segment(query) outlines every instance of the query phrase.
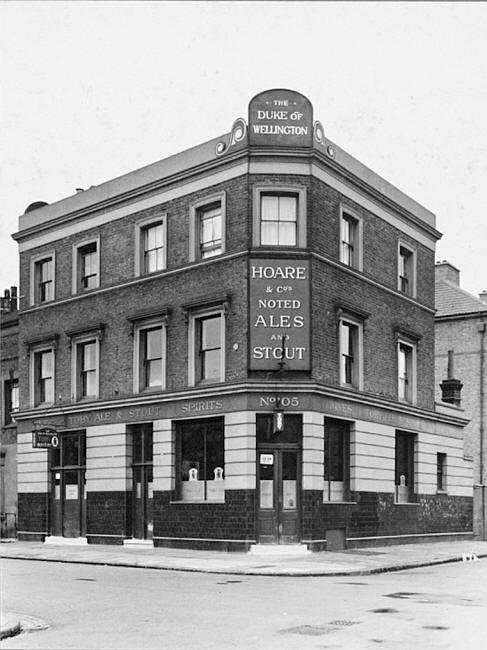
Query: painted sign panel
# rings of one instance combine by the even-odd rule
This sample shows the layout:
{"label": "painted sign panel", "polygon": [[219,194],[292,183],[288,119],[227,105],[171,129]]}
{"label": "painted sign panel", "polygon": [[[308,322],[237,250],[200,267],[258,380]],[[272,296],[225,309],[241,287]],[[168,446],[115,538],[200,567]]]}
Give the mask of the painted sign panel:
{"label": "painted sign panel", "polygon": [[254,145],[266,145],[291,147],[298,146],[313,146],[313,110],[310,101],[301,94],[291,90],[281,89],[275,89],[262,92],[253,98],[249,105],[249,144]]}
{"label": "painted sign panel", "polygon": [[57,448],[59,445],[59,439],[57,435],[57,430],[49,428],[46,428],[38,430],[32,432],[32,444],[33,448],[44,448],[42,449]]}
{"label": "painted sign panel", "polygon": [[255,370],[277,371],[282,367],[286,370],[310,370],[309,265],[309,260],[261,259],[252,259],[250,265],[250,369]]}

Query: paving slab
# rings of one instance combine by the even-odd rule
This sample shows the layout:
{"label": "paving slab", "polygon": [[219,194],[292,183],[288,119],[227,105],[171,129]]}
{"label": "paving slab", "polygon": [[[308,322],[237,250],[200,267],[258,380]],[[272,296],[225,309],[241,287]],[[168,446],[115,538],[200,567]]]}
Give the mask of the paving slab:
{"label": "paving slab", "polygon": [[35,542],[20,542],[0,545],[0,558],[10,559],[105,565],[164,570],[198,572],[222,574],[271,576],[328,576],[365,575],[459,561],[479,561],[487,556],[487,542],[471,541],[440,542],[396,545],[366,549],[353,549],[336,552],[325,551],[314,553],[293,552],[285,553],[280,546],[274,553],[271,547],[265,554],[161,548],[139,548],[120,546],[96,545],[77,545],[63,544],[61,540],[58,544]]}

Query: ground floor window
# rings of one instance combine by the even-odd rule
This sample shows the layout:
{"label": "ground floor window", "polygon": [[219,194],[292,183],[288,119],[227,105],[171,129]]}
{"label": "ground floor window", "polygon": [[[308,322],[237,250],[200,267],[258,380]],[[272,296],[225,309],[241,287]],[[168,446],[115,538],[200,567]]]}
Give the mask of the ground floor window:
{"label": "ground floor window", "polygon": [[324,484],[323,501],[346,501],[349,497],[349,466],[350,444],[350,422],[329,418],[325,418],[324,427]]}
{"label": "ground floor window", "polygon": [[401,503],[414,502],[415,486],[414,456],[415,446],[415,434],[407,432],[396,431],[395,460],[395,476],[396,502]]}
{"label": "ground floor window", "polygon": [[179,493],[179,498],[184,501],[224,501],[224,421],[222,417],[212,419],[203,419],[177,423],[177,469]]}

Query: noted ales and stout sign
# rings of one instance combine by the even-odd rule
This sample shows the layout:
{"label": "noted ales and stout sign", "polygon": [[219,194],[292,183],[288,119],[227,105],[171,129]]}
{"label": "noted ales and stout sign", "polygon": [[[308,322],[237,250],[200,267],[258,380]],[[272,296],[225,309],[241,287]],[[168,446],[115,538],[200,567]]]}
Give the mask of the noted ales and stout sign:
{"label": "noted ales and stout sign", "polygon": [[280,89],[266,90],[254,97],[249,104],[249,145],[295,146],[313,146],[313,111],[311,103],[306,97],[292,90]]}
{"label": "noted ales and stout sign", "polygon": [[308,260],[262,259],[252,259],[250,265],[250,369],[255,370],[278,371],[280,362],[284,362],[284,370],[309,370],[310,366],[309,268]]}

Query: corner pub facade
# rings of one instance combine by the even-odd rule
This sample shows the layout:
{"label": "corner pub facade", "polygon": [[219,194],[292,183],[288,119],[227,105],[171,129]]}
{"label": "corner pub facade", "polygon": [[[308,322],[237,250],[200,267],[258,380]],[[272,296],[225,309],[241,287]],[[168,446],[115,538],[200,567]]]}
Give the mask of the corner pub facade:
{"label": "corner pub facade", "polygon": [[463,456],[463,412],[454,405],[434,403],[434,282],[435,216],[328,140],[308,98],[294,91],[279,89],[262,92],[250,101],[247,121],[237,118],[228,134],[52,204],[33,203],[19,219],[21,286],[20,335],[20,410],[17,415],[19,540],[77,538],[80,543],[153,545],[245,551],[255,544],[301,544],[312,550],[348,548],[414,540],[469,537],[472,529],[472,462]]}

